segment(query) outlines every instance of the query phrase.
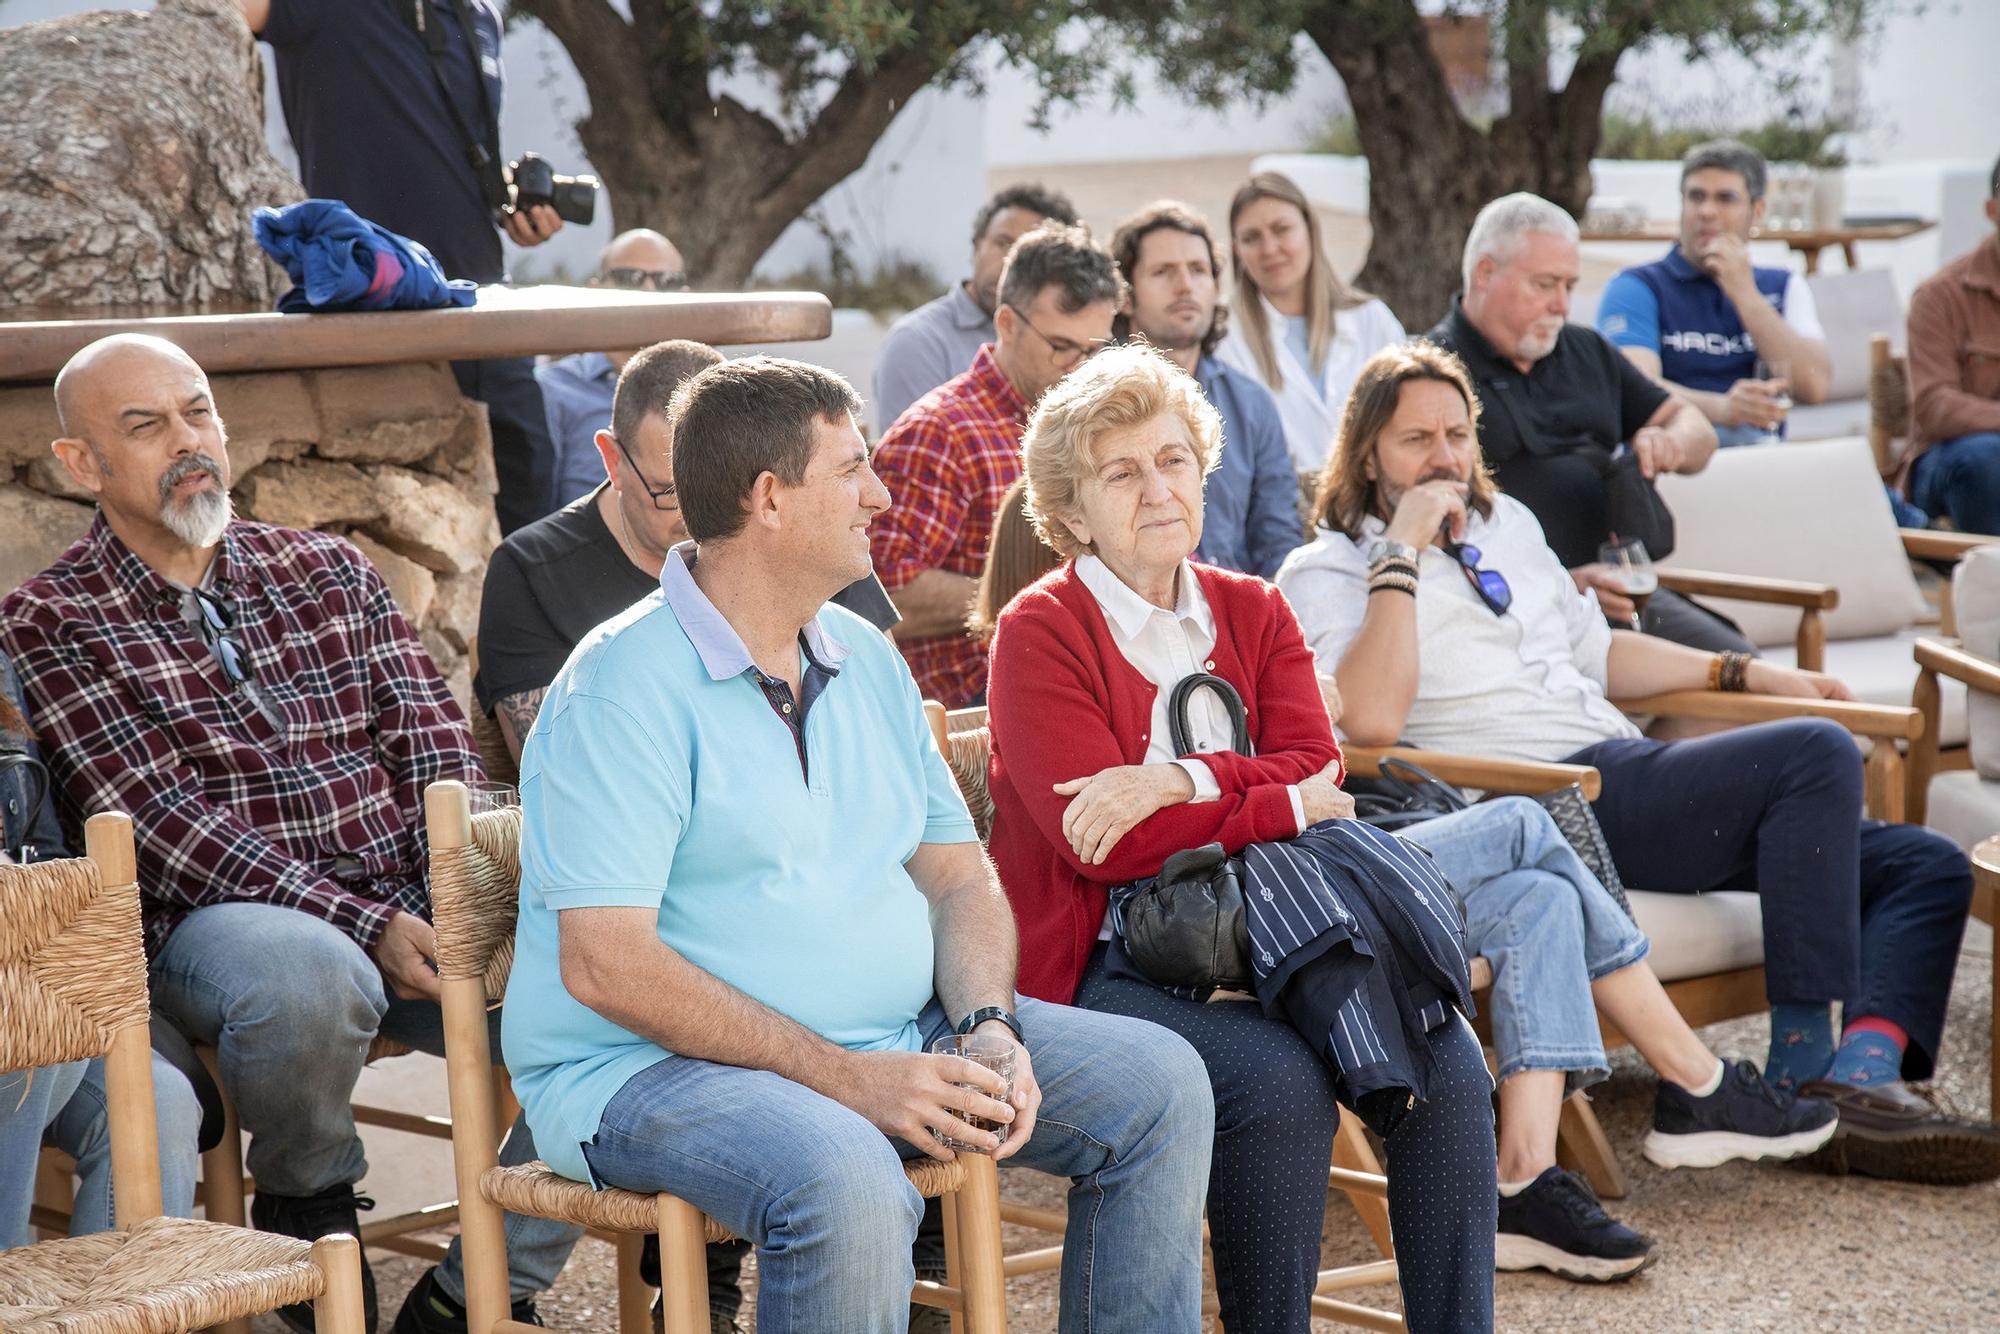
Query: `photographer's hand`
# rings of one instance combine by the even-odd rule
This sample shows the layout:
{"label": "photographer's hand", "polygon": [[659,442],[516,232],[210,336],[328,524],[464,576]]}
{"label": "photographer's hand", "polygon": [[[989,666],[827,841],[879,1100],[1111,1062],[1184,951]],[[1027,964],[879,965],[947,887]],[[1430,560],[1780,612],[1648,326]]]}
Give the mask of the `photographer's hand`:
{"label": "photographer's hand", "polygon": [[499,215],[502,227],[512,241],[523,247],[531,247],[546,241],[562,228],[563,222],[551,205],[537,204],[524,211],[511,206],[502,210]]}

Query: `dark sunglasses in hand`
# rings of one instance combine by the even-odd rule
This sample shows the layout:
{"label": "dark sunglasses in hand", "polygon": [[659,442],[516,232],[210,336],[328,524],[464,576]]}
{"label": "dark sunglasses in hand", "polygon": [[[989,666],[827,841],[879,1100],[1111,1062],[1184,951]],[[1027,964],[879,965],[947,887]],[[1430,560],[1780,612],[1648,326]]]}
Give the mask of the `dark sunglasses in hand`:
{"label": "dark sunglasses in hand", "polygon": [[210,649],[231,685],[242,686],[251,681],[253,675],[248,655],[232,635],[234,616],[228,604],[209,590],[198,587],[191,589],[199,610],[198,627],[204,642]]}
{"label": "dark sunglasses in hand", "polygon": [[660,271],[623,267],[603,270],[600,275],[608,284],[622,289],[664,292],[682,291],[688,288],[688,280],[684,271]]}
{"label": "dark sunglasses in hand", "polygon": [[1482,554],[1478,548],[1465,543],[1448,541],[1442,544],[1445,551],[1455,559],[1480,598],[1495,615],[1504,615],[1511,605],[1512,597],[1511,588],[1504,576],[1496,570],[1479,568]]}

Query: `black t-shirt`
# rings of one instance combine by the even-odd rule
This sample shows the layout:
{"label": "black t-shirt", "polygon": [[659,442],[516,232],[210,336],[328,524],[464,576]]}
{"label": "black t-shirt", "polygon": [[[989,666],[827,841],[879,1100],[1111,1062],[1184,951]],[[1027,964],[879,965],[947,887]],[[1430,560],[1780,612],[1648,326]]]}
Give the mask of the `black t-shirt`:
{"label": "black t-shirt", "polygon": [[1425,337],[1460,356],[1466,365],[1482,403],[1478,437],[1498,484],[1537,515],[1549,544],[1567,568],[1594,562],[1608,534],[1604,473],[1614,451],[1645,425],[1669,396],[1593,329],[1566,323],[1553,350],[1523,374],[1469,322],[1455,297],[1451,312]]}
{"label": "black t-shirt", "polygon": [[[480,708],[489,715],[500,698],[549,686],[584,635],[658,589],[660,581],[631,564],[598,510],[602,486],[555,513],[513,532],[492,555],[485,578],[478,630],[479,669],[472,686]],[[885,591],[872,572],[837,594],[833,601],[886,631],[901,619]]]}
{"label": "black t-shirt", "polygon": [[[343,201],[363,217],[429,248],[449,277],[492,283],[505,276],[501,241],[457,125],[447,107],[423,37],[415,29],[410,0],[273,0],[261,37],[274,47],[281,103],[309,195]],[[492,0],[467,0],[478,38],[476,59],[451,0],[428,0],[428,17],[447,37],[446,84],[465,124],[483,137],[499,111],[503,86],[500,58],[501,20]]]}

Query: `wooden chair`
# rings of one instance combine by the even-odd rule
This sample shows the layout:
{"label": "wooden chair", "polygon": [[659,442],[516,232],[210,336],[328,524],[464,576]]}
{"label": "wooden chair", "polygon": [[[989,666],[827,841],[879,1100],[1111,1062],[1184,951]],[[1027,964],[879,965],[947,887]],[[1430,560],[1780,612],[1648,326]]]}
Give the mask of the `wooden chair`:
{"label": "wooden chair", "polygon": [[[469,1330],[474,1334],[533,1334],[532,1328],[510,1320],[502,1210],[568,1221],[614,1237],[619,1248],[620,1334],[647,1334],[650,1290],[637,1276],[638,1251],[644,1234],[659,1234],[665,1334],[705,1334],[709,1322],[704,1244],[733,1236],[690,1204],[671,1195],[602,1190],[559,1176],[542,1163],[498,1167],[494,1072],[488,1034],[488,1007],[502,1000],[511,966],[519,887],[520,808],[505,808],[471,816],[465,785],[449,780],[431,785],[426,794],[434,910],[442,988]],[[953,1164],[926,1159],[904,1164],[911,1183],[925,1197],[944,1203],[948,1282],[918,1282],[911,1301],[949,1311],[966,1334],[1001,1334],[1006,1324],[996,1166],[988,1156],[962,1153]]]}
{"label": "wooden chair", "polygon": [[124,814],[103,813],[87,821],[85,858],[0,867],[0,1069],[25,1069],[102,1056],[105,1062],[117,1229],[91,1236],[50,1240],[0,1253],[0,1326],[16,1334],[166,1334],[239,1320],[295,1302],[312,1301],[323,1334],[364,1334],[358,1242],[341,1234],[310,1243],[208,1221],[163,1218],[148,1028],[148,999],[131,824]]}
{"label": "wooden chair", "polygon": [[[1358,1116],[1349,1113],[1339,1119],[1328,1178],[1329,1189],[1340,1189],[1350,1201],[1384,1259],[1375,1262],[1321,1271],[1312,1305],[1314,1315],[1369,1329],[1404,1330],[1401,1316],[1340,1300],[1328,1294],[1397,1280],[1397,1272],[1386,1202],[1387,1181]],[[925,703],[935,742],[951,767],[983,843],[990,832],[993,807],[986,780],[991,738],[984,707],[947,711],[940,703]],[[1002,1201],[999,1210],[1004,1221],[1060,1236],[1066,1231],[1066,1213]],[[1063,1248],[1060,1244],[1007,1256],[1004,1269],[1008,1277],[1054,1269],[1060,1266]],[[1482,977],[1475,971],[1475,984],[1491,984],[1490,964]],[[1211,1297],[1205,1301],[1204,1312],[1215,1315],[1217,1302]]]}
{"label": "wooden chair", "polygon": [[1894,355],[1889,335],[1878,333],[1870,336],[1868,347],[1868,440],[1878,472],[1887,479],[1900,471],[1902,459],[1896,443],[1909,435],[1910,403],[1906,358]]}

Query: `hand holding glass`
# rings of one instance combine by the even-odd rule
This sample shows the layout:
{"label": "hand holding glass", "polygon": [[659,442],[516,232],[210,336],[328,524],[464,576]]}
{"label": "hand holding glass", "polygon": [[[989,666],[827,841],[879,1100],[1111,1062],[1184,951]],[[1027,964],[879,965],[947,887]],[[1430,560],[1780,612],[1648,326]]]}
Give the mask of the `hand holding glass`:
{"label": "hand holding glass", "polygon": [[1658,577],[1646,547],[1639,539],[1618,540],[1614,533],[1613,540],[1601,545],[1598,558],[1624,593],[1635,604],[1634,629],[1638,628],[1648,601],[1658,587]]}
{"label": "hand holding glass", "polygon": [[[956,1083],[958,1088],[992,1097],[1011,1105],[1016,1046],[1012,1041],[990,1034],[976,1033],[941,1037],[932,1043],[931,1050],[934,1054],[953,1056],[978,1064],[1000,1076],[1007,1084],[1003,1093],[989,1094],[972,1083]],[[960,1118],[973,1128],[992,1132],[1004,1145],[1009,1137],[1010,1124],[960,1110]],[[957,1141],[936,1128],[932,1128],[933,1135],[946,1147],[955,1151],[989,1153],[986,1147]]]}

